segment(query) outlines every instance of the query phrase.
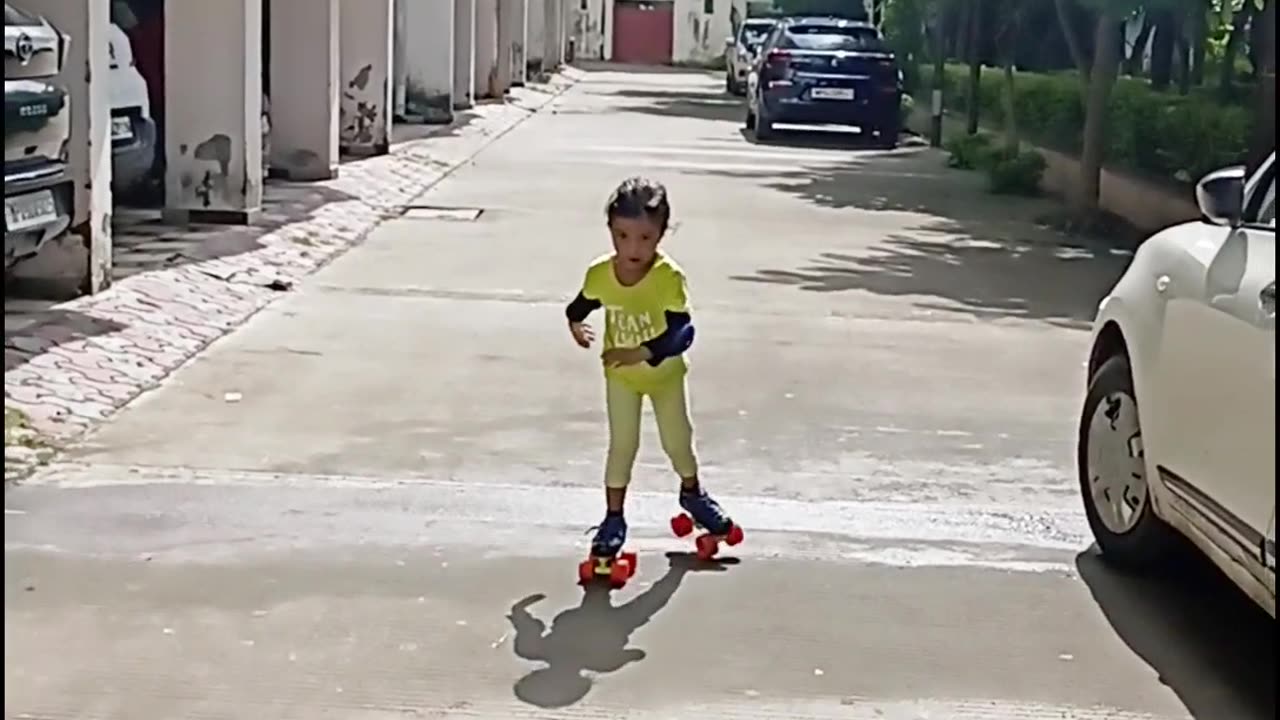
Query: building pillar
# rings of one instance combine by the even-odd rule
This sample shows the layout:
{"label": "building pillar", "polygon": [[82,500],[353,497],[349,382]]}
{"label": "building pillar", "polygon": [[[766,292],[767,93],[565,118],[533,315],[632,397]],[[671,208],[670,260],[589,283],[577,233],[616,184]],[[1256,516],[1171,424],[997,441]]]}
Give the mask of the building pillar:
{"label": "building pillar", "polygon": [[549,72],[557,70],[563,61],[563,42],[565,22],[564,3],[560,0],[544,0],[545,20],[543,56],[542,56],[544,68]]}
{"label": "building pillar", "polygon": [[505,90],[511,87],[524,86],[526,78],[527,12],[527,0],[499,0],[499,84]]}
{"label": "building pillar", "polygon": [[498,67],[498,0],[474,0],[475,10],[475,38],[474,91],[476,99],[489,98],[500,98],[502,93],[499,89],[497,73]]}
{"label": "building pillar", "polygon": [[401,0],[404,6],[405,20],[405,41],[404,55],[406,67],[405,118],[410,121],[433,123],[449,123],[453,120],[454,4],[452,0]]}
{"label": "building pillar", "polygon": [[405,117],[407,76],[406,56],[408,41],[406,28],[407,4],[413,0],[393,0],[393,9],[394,13],[392,47],[392,65],[393,123],[403,121]]}
{"label": "building pillar", "polygon": [[529,81],[533,81],[544,72],[544,56],[546,44],[545,33],[546,28],[547,0],[528,0],[527,15],[526,54],[526,76]]}
{"label": "building pillar", "polygon": [[456,111],[472,107],[475,93],[475,7],[474,0],[454,0],[453,46],[454,50],[453,75],[453,106]]}
{"label": "building pillar", "polygon": [[69,41],[63,45],[60,76],[55,81],[66,89],[69,108],[64,121],[68,125],[67,164],[68,182],[54,188],[55,204],[71,203],[69,232],[46,243],[38,254],[14,267],[12,279],[22,292],[55,298],[100,292],[111,285],[112,247],[111,136],[108,37],[110,0],[45,0],[34,7],[24,5],[28,12],[39,13]]}
{"label": "building pillar", "polygon": [[168,2],[165,9],[165,108],[166,124],[165,217],[174,222],[252,223],[261,213],[263,179],[262,0],[222,0],[218,2]]}
{"label": "building pillar", "polygon": [[392,102],[393,0],[340,0],[340,146],[344,152],[359,155],[380,155],[389,152],[394,107]]}
{"label": "building pillar", "polygon": [[297,182],[336,178],[340,158],[338,144],[339,114],[339,0],[271,0],[270,45],[270,85],[272,89],[271,140],[270,166],[272,173]]}

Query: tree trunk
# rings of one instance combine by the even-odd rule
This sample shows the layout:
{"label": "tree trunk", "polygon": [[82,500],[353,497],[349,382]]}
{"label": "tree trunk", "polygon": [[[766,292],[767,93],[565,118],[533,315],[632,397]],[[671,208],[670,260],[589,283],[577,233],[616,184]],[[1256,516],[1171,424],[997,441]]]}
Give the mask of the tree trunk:
{"label": "tree trunk", "polygon": [[1197,87],[1203,86],[1205,82],[1205,66],[1207,57],[1208,37],[1208,14],[1209,8],[1197,3],[1197,12],[1192,18],[1191,30],[1192,54],[1192,63],[1191,84]]}
{"label": "tree trunk", "polygon": [[1086,92],[1086,116],[1081,157],[1081,190],[1075,201],[1075,209],[1083,216],[1093,216],[1098,209],[1101,173],[1105,146],[1109,99],[1118,74],[1121,45],[1119,41],[1123,26],[1123,19],[1114,14],[1114,10],[1103,10],[1098,16],[1095,32],[1095,52]]}
{"label": "tree trunk", "polygon": [[1005,137],[1005,144],[1006,150],[1010,156],[1016,156],[1020,148],[1020,140],[1016,109],[1016,86],[1015,81],[1016,43],[1010,39],[1009,46],[1006,50],[1003,65],[1004,89],[1002,96],[1004,115]]}
{"label": "tree trunk", "polygon": [[1259,79],[1255,129],[1247,164],[1251,173],[1257,169],[1275,149],[1276,83],[1276,0],[1267,0],[1258,21],[1261,28],[1257,36],[1258,46],[1257,50]]}
{"label": "tree trunk", "polygon": [[980,44],[983,15],[983,0],[969,0],[969,15],[967,47],[969,66],[967,101],[967,133],[972,136],[978,133],[981,118],[980,97],[981,72],[982,66],[981,62],[982,56]]}
{"label": "tree trunk", "polygon": [[1055,7],[1068,49],[1076,65],[1083,77],[1087,78],[1091,67],[1092,59],[1082,46],[1073,16],[1074,6],[1071,0],[1055,0]]}
{"label": "tree trunk", "polygon": [[1251,0],[1245,3],[1244,7],[1234,13],[1232,19],[1232,27],[1223,53],[1222,64],[1219,69],[1218,85],[1220,98],[1227,101],[1234,93],[1235,75],[1235,63],[1247,32],[1253,4]]}
{"label": "tree trunk", "polygon": [[1174,66],[1174,56],[1177,43],[1177,18],[1171,10],[1161,10],[1154,13],[1155,35],[1153,43],[1150,75],[1152,88],[1159,90],[1166,90],[1171,85]]}

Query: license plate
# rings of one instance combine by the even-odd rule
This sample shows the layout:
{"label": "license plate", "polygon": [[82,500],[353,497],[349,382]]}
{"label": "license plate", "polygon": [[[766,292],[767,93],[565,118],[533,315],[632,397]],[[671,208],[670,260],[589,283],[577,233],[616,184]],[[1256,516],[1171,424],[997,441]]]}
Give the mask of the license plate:
{"label": "license plate", "polygon": [[810,92],[812,99],[849,100],[854,100],[854,91],[850,88],[813,88]]}
{"label": "license plate", "polygon": [[112,119],[112,140],[128,140],[133,138],[132,126],[130,118],[126,117],[116,117]]}
{"label": "license plate", "polygon": [[11,232],[16,232],[39,226],[57,218],[57,208],[52,190],[42,190],[37,192],[5,199],[6,231]]}

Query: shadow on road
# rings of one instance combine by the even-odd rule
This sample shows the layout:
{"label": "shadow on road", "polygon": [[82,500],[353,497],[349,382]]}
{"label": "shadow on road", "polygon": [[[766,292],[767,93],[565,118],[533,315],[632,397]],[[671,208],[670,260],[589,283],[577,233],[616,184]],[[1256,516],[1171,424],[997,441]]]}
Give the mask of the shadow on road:
{"label": "shadow on road", "polygon": [[1074,242],[1046,244],[990,235],[978,235],[976,230],[955,223],[935,222],[909,228],[909,234],[889,234],[875,247],[860,255],[832,252],[822,253],[806,265],[791,269],[763,269],[752,275],[733,278],[742,281],[796,286],[803,290],[826,293],[860,290],[886,296],[930,296],[935,299],[916,302],[918,309],[945,312],[963,311],[979,319],[1015,318],[1044,321],[1059,327],[1083,329],[1089,327],[1099,302],[1122,273],[1125,264],[1102,250]]}
{"label": "shadow on road", "polygon": [[1143,577],[1124,575],[1107,567],[1092,548],[1077,557],[1077,569],[1099,606],[1123,642],[1148,664],[1177,696],[1196,720],[1269,720],[1276,717],[1275,621],[1248,599],[1201,556],[1188,549],[1179,556],[1176,570]]}
{"label": "shadow on road", "polygon": [[553,619],[549,632],[544,622],[530,614],[529,608],[544,598],[543,594],[533,594],[514,604],[508,617],[515,631],[514,652],[522,659],[546,663],[520,679],[513,688],[514,694],[523,702],[543,708],[559,708],[571,705],[583,699],[592,687],[592,680],[583,673],[612,673],[647,656],[643,650],[628,647],[632,633],[647,623],[667,605],[687,573],[697,571],[722,571],[730,562],[702,562],[687,553],[668,553],[669,566],[664,576],[629,602],[614,606],[609,589],[603,585],[586,586],[580,605],[562,611]]}
{"label": "shadow on road", "polygon": [[610,97],[641,102],[624,102],[616,105],[618,111],[672,117],[681,117],[708,120],[741,122],[745,112],[744,100],[721,92],[685,91],[666,89],[650,89],[629,88],[607,93]]}
{"label": "shadow on road", "polygon": [[1006,198],[990,194],[981,176],[947,169],[941,154],[915,146],[892,151],[856,151],[838,165],[814,164],[792,171],[763,174],[750,171],[709,170],[710,174],[753,177],[766,186],[826,209],[892,213],[906,216],[887,221],[885,234],[855,253],[838,251],[847,232],[865,233],[869,223],[847,228],[832,223],[832,249],[797,267],[769,268],[733,278],[739,281],[787,285],[814,292],[864,291],[891,296],[924,296],[914,304],[922,310],[965,313],[979,319],[1015,318],[1041,321],[1067,328],[1087,328],[1099,303],[1128,265],[1133,250],[1109,239],[1069,236],[1044,226],[1039,219],[1054,212],[1056,204],[1044,198]]}

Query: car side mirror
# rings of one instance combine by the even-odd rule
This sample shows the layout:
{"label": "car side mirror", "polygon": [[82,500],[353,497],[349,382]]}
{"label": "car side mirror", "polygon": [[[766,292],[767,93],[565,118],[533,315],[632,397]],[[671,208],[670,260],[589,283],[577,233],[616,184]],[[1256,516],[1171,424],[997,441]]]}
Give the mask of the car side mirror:
{"label": "car side mirror", "polygon": [[1240,226],[1243,221],[1245,181],[1245,167],[1241,165],[1229,167],[1209,173],[1196,185],[1196,197],[1199,208],[1205,219],[1212,224],[1234,228]]}

